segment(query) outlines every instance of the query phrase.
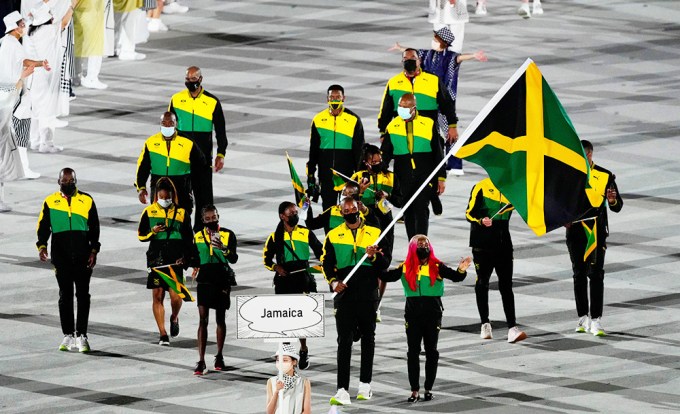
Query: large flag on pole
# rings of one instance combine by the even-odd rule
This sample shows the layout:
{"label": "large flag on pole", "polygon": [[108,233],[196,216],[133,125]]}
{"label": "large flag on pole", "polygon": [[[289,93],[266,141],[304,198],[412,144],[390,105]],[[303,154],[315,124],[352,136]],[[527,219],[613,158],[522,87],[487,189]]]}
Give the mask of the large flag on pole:
{"label": "large flag on pole", "polygon": [[450,150],[458,157],[474,162],[485,169],[494,184],[512,204],[531,229],[539,236],[580,218],[590,208],[602,204],[602,197],[589,190],[590,169],[580,140],[565,110],[533,61],[528,59],[482,110],[465,132],[463,138]]}
{"label": "large flag on pole", "polygon": [[286,151],[286,156],[289,168],[292,183],[294,190],[296,202],[299,207],[305,209],[309,204],[309,202],[302,183],[289,156]]}

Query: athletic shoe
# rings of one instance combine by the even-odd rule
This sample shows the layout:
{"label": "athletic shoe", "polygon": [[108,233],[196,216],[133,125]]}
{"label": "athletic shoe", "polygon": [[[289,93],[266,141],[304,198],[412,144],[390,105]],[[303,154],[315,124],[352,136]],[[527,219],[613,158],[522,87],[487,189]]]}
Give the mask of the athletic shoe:
{"label": "athletic shoe", "polygon": [[376,312],[376,322],[378,323],[382,322],[381,311],[379,308]]}
{"label": "athletic shoe", "polygon": [[539,0],[535,0],[533,1],[532,14],[535,15],[541,15],[544,13],[542,7],[541,3]]}
{"label": "athletic shoe", "polygon": [[360,382],[358,390],[357,399],[358,400],[370,400],[372,396],[372,392],[371,388],[370,383],[364,383]]}
{"label": "athletic shoe", "polygon": [[148,27],[148,32],[157,32],[168,31],[168,29],[166,25],[162,23],[163,22],[159,19],[153,18],[149,20],[147,28]]}
{"label": "athletic shoe", "polygon": [[226,364],[225,366],[223,355],[219,354],[215,356],[214,365],[214,369],[217,371],[224,371],[226,368]]}
{"label": "athletic shoe", "polygon": [[175,1],[175,2],[165,5],[162,11],[162,13],[167,14],[181,14],[185,13],[190,9],[187,7],[182,5]]}
{"label": "athletic shoe", "polygon": [[55,153],[63,151],[63,147],[50,144],[40,144],[38,151],[41,153]]}
{"label": "athletic shoe", "polygon": [[492,330],[490,323],[483,323],[481,327],[480,338],[483,339],[493,339]]}
{"label": "athletic shoe", "polygon": [[423,399],[425,401],[430,401],[434,399],[434,395],[430,392],[425,392]]}
{"label": "athletic shoe", "polygon": [[91,349],[90,348],[87,336],[83,334],[82,334],[75,339],[76,346],[81,353],[89,353]]}
{"label": "athletic shoe", "polygon": [[349,394],[344,388],[340,388],[335,395],[330,400],[330,405],[350,405],[351,403],[350,395]]}
{"label": "athletic shoe", "polygon": [[12,208],[7,204],[1,201],[0,202],[0,212],[8,212],[12,211]]}
{"label": "athletic shoe", "polygon": [[477,2],[475,13],[476,15],[481,16],[487,15],[487,11],[486,4],[485,2]]}
{"label": "athletic shoe", "polygon": [[159,20],[159,31],[163,32],[167,32],[169,29],[162,21],[159,17],[158,22]]}
{"label": "athletic shoe", "polygon": [[178,336],[180,331],[179,321],[178,318],[174,321],[170,320],[170,334],[173,338]]}
{"label": "athletic shoe", "polygon": [[588,315],[586,314],[579,319],[575,332],[580,333],[585,333],[589,331],[590,329],[590,319]]}
{"label": "athletic shoe", "polygon": [[525,19],[529,19],[531,16],[531,12],[528,3],[522,3],[520,7],[519,7],[517,11],[518,15]]}
{"label": "athletic shoe", "polygon": [[523,340],[527,338],[527,337],[526,333],[522,331],[516,326],[513,327],[508,330],[508,342],[511,343],[515,343]]}
{"label": "athletic shoe", "polygon": [[420,399],[420,395],[417,393],[415,396],[412,394],[408,397],[407,402],[410,403],[415,403],[419,401]]}
{"label": "athletic shoe", "polygon": [[103,90],[108,88],[108,86],[97,79],[90,79],[87,77],[83,77],[81,80],[81,85],[86,88],[93,89]]}
{"label": "athletic shoe", "polygon": [[68,126],[68,121],[59,119],[58,118],[54,118],[52,125],[55,128],[62,128]]}
{"label": "athletic shoe", "polygon": [[141,53],[133,52],[124,52],[117,56],[119,60],[131,61],[142,60],[146,58],[146,55]]}
{"label": "athletic shoe", "polygon": [[597,318],[592,320],[590,326],[590,331],[594,336],[598,336],[601,337],[606,336],[606,334],[601,324],[601,318]]}
{"label": "athletic shoe", "polygon": [[70,335],[65,335],[59,347],[60,352],[61,351],[69,351],[74,347],[75,341],[74,337],[71,333]]}
{"label": "athletic shoe", "polygon": [[194,369],[194,375],[195,375],[199,376],[204,375],[205,372],[207,367],[206,366],[205,361],[198,361],[195,368]]}
{"label": "athletic shoe", "polygon": [[299,352],[299,357],[300,357],[298,365],[301,370],[307,370],[310,364],[309,363],[308,350],[303,351],[301,349]]}
{"label": "athletic shoe", "polygon": [[170,346],[170,341],[168,335],[161,335],[158,344],[162,346]]}

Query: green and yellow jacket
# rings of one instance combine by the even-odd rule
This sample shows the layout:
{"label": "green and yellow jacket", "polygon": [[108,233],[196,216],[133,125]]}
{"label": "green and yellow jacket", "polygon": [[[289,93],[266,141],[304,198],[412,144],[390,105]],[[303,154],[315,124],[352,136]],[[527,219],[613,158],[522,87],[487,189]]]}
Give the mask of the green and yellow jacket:
{"label": "green and yellow jacket", "polygon": [[176,115],[178,134],[192,140],[203,153],[209,164],[212,160],[212,137],[214,128],[217,145],[217,155],[224,157],[228,144],[225,126],[225,119],[219,99],[201,87],[201,91],[195,99],[186,88],[172,96],[168,110]]}
{"label": "green and yellow jacket", "polygon": [[407,93],[412,93],[416,98],[416,107],[421,115],[432,119],[436,125],[439,111],[445,115],[449,126],[455,126],[457,122],[455,103],[439,78],[435,75],[422,71],[411,80],[402,71],[388,81],[385,88],[378,118],[378,127],[382,136],[393,119],[398,118],[397,109],[400,98]]}
{"label": "green and yellow jacket", "polygon": [[73,265],[86,265],[92,252],[99,252],[100,246],[99,238],[100,234],[100,226],[96,206],[92,198],[89,194],[77,190],[73,197],[66,197],[60,192],[56,192],[48,196],[44,201],[37,225],[37,241],[36,245],[38,249],[47,248],[48,240],[52,236],[51,260],[55,267]]}
{"label": "green and yellow jacket", "polygon": [[[190,215],[183,209],[174,204],[170,208],[165,209],[155,202],[149,206],[145,208],[141,216],[138,228],[138,239],[142,242],[149,242],[149,247],[147,253],[147,267],[154,267],[176,263],[177,259],[184,258],[188,263],[194,255],[193,244],[193,234]],[[152,228],[160,223],[166,226],[165,231],[154,234]]]}
{"label": "green and yellow jacket", "polygon": [[208,283],[221,287],[225,287],[229,284],[228,273],[230,265],[238,261],[237,247],[237,240],[234,232],[228,229],[220,227],[218,231],[224,250],[217,249],[212,246],[211,241],[212,234],[211,230],[204,228],[200,231],[196,232],[193,239],[194,247],[194,255],[191,266],[200,268],[196,281],[199,283]]}
{"label": "green and yellow jacket", "polygon": [[[513,247],[509,229],[509,221],[513,208],[508,201],[495,186],[492,182],[490,178],[486,178],[475,185],[472,189],[466,212],[466,219],[471,223],[470,240],[470,247],[478,249],[508,249],[512,251]],[[484,226],[481,221],[486,217],[493,218],[493,224],[489,227]],[[501,213],[497,213],[506,205],[507,205]]]}
{"label": "green and yellow jacket", "polygon": [[364,132],[361,120],[358,116],[347,108],[343,108],[342,112],[337,116],[331,115],[328,108],[320,112],[312,119],[309,158],[307,165],[307,175],[314,176],[318,166],[319,172],[319,181],[324,185],[332,185],[332,168],[348,176],[353,173],[360,159],[364,140]]}

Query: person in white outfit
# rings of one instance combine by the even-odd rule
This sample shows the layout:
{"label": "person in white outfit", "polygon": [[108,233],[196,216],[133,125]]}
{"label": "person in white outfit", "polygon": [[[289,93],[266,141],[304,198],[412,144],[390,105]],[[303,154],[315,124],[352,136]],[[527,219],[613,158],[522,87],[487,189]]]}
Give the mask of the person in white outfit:
{"label": "person in white outfit", "polygon": [[[0,83],[8,85],[14,85],[20,77],[23,67],[43,67],[48,71],[50,67],[47,60],[29,60],[20,41],[26,31],[26,23],[19,12],[14,11],[3,18],[6,28],[6,33],[0,45],[0,62],[4,62],[0,67]],[[30,170],[27,152],[29,145],[29,135],[31,120],[31,112],[30,95],[22,83],[16,101],[13,107],[12,124],[18,152],[23,168],[24,178],[33,179],[40,177],[39,173]]]}
{"label": "person in white outfit", "polygon": [[[37,135],[39,151],[45,153],[60,152],[63,148],[54,145],[54,132],[57,121],[56,117],[60,114],[60,90],[61,72],[37,68],[34,73],[32,82],[30,86],[32,99],[32,117],[37,123],[37,134],[33,134],[32,138]],[[33,19],[24,43],[28,57],[35,59],[41,56],[54,63],[55,67],[60,68],[64,56],[62,46],[62,32],[69,23],[73,12],[73,7],[69,7],[61,19],[55,19],[48,4],[44,4],[31,12]],[[37,143],[33,142],[32,147]]]}
{"label": "person in white outfit", "polygon": [[110,5],[110,1],[96,0],[79,0],[74,8],[74,22],[75,44],[76,70],[77,74],[81,72],[82,59],[87,57],[87,74],[80,80],[83,87],[94,89],[106,89],[108,86],[99,80],[99,75],[101,68],[103,55],[109,55],[106,46],[106,32],[107,10],[111,12]]}
{"label": "person in white outfit", "polygon": [[293,345],[285,343],[280,346],[276,354],[276,363],[279,375],[272,377],[268,380],[266,389],[267,393],[266,414],[307,414],[311,413],[311,384],[309,380],[299,375],[297,369],[297,364],[299,360],[299,354]]}
{"label": "person in white outfit", "polygon": [[444,27],[448,27],[451,32],[454,36],[454,41],[448,46],[449,50],[459,53],[462,53],[465,28],[465,24],[469,21],[469,16],[467,10],[467,0],[430,0],[429,7],[428,22],[432,23],[435,32]]}
{"label": "person in white outfit", "polygon": [[[543,13],[542,5],[540,0],[533,0],[533,10],[530,9],[529,4],[529,0],[521,0],[520,6],[517,10],[518,15],[526,19],[530,18],[532,14],[537,15],[542,15]],[[479,16],[483,16],[487,14],[486,0],[478,0],[476,6],[475,14]]]}
{"label": "person in white outfit", "polygon": [[143,13],[139,9],[143,4],[143,0],[113,0],[114,9],[115,33],[115,45],[119,60],[142,60],[146,58],[146,55],[135,51],[136,47],[137,18],[136,13]]}

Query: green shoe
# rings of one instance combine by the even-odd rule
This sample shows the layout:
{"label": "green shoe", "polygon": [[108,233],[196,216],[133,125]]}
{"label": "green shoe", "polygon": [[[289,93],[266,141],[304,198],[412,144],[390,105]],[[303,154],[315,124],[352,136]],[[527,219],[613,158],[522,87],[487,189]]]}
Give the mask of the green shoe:
{"label": "green shoe", "polygon": [[89,353],[91,350],[89,344],[88,339],[86,335],[80,335],[80,336],[76,338],[75,343],[76,341],[76,346],[81,353]]}
{"label": "green shoe", "polygon": [[71,349],[74,345],[74,336],[72,335],[65,335],[62,342],[59,347],[60,352],[61,351],[70,351]]}

